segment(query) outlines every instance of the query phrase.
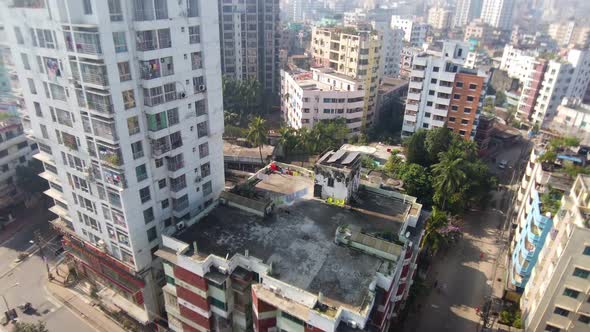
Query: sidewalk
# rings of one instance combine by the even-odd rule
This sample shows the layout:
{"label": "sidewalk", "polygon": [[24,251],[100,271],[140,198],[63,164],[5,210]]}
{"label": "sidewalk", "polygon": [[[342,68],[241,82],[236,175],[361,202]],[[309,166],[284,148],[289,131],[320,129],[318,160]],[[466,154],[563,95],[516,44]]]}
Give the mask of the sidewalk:
{"label": "sidewalk", "polygon": [[[49,293],[65,306],[77,315],[89,323],[92,327],[98,331],[107,332],[125,332],[125,330],[110,317],[92,304],[91,299],[68,288],[63,286],[63,277],[58,276],[53,273],[55,280],[46,282],[46,288]],[[61,275],[65,275],[63,269]]]}

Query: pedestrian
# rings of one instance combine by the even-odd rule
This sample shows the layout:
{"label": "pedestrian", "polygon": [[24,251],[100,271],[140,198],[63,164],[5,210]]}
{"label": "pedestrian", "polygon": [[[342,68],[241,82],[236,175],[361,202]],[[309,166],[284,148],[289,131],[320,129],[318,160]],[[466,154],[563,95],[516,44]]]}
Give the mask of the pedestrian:
{"label": "pedestrian", "polygon": [[434,284],[434,288],[437,288],[438,282],[438,280],[435,280]]}

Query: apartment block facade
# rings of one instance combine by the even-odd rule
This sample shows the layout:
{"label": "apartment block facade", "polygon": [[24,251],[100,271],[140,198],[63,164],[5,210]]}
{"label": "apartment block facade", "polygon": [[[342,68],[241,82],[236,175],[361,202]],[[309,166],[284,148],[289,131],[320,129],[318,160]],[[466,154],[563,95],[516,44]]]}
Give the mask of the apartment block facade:
{"label": "apartment block facade", "polygon": [[[222,74],[239,80],[252,79],[258,80],[265,91],[269,93],[278,93],[280,81],[279,73],[280,67],[279,61],[280,21],[279,0],[218,0],[219,8],[219,34],[221,38],[221,52]],[[293,3],[295,10],[301,1]]]}
{"label": "apartment block facade", "polygon": [[590,208],[590,177],[583,175],[578,175],[568,194],[563,196],[560,209],[554,218],[553,227],[540,252],[538,262],[532,272],[529,283],[524,293],[520,303],[524,325],[527,331],[587,331],[590,327],[590,229],[588,212]]}
{"label": "apartment block facade", "polygon": [[32,159],[33,154],[37,152],[37,144],[28,142],[20,120],[17,116],[13,116],[0,120],[0,208],[5,208],[13,204],[19,203],[22,198],[22,192],[18,189],[16,176],[16,168],[19,166],[27,166],[28,162]]}
{"label": "apartment block facade", "polygon": [[432,28],[440,30],[449,29],[452,23],[452,11],[448,8],[440,6],[434,6],[428,10],[428,17],[427,22]]}
{"label": "apartment block facade", "polygon": [[56,203],[51,209],[59,217],[51,222],[64,236],[64,246],[79,275],[88,277],[99,285],[99,297],[124,311],[141,324],[148,324],[162,315],[161,286],[165,279],[161,264],[154,256],[160,245],[162,234],[170,234],[196,221],[212,204],[224,187],[222,146],[223,118],[218,13],[217,3],[207,1],[137,0],[132,3],[125,1],[16,1],[0,10],[12,43],[12,49],[28,115],[23,117],[24,124],[38,143],[40,152],[35,157],[43,162],[45,169],[41,176],[48,180],[51,188],[46,192]]}
{"label": "apartment block facade", "polygon": [[555,211],[551,211],[549,206],[542,204],[542,202],[546,203],[549,197],[558,197],[569,191],[573,181],[568,175],[561,171],[555,165],[567,158],[565,152],[562,159],[541,162],[540,158],[547,149],[546,142],[539,142],[532,152],[523,177],[517,195],[514,224],[516,228],[511,245],[510,267],[508,270],[510,287],[521,293],[529,287],[527,284],[536,265],[540,262],[539,257],[540,253],[552,231],[554,223]]}
{"label": "apartment block facade", "polygon": [[281,71],[282,81],[281,107],[283,115],[283,119],[288,126],[298,129],[303,128],[311,128],[320,121],[344,118],[350,134],[359,134],[362,128],[365,99],[364,82],[336,73],[333,69],[323,68],[313,68],[309,71],[289,72]]}
{"label": "apartment block facade", "polygon": [[408,18],[396,15],[391,16],[391,29],[401,29],[404,33],[404,41],[419,47],[423,45],[426,41],[426,36],[429,27],[427,23],[418,22],[415,17],[413,18]]}
{"label": "apartment block facade", "polygon": [[363,82],[364,98],[362,128],[370,127],[373,123],[375,112],[377,91],[380,79],[381,51],[382,46],[378,32],[374,30],[362,31],[351,27],[337,28],[324,28],[314,27],[312,31],[311,49],[313,65],[331,68],[334,72]]}
{"label": "apartment block facade", "polygon": [[453,20],[453,27],[462,27],[466,25],[475,19],[480,17],[482,8],[482,0],[457,0]]}
{"label": "apartment block facade", "polygon": [[402,136],[410,136],[420,128],[429,129],[443,127],[445,124],[455,132],[466,139],[471,139],[476,135],[477,121],[487,82],[487,74],[469,69],[463,67],[469,49],[468,45],[463,43],[445,43],[442,52],[435,54],[423,53],[415,56],[413,60],[413,69],[410,75],[410,81],[402,131]]}
{"label": "apartment block facade", "polygon": [[554,59],[549,59],[538,57],[532,70],[525,81],[520,101],[517,110],[517,118],[522,121],[532,124],[536,124],[542,127],[548,126],[557,111],[557,107],[561,104],[564,98],[583,98],[586,92],[590,78],[590,52],[573,49],[568,51],[566,55],[560,56]]}
{"label": "apartment block facade", "polygon": [[495,28],[502,30],[511,30],[512,24],[513,15],[513,11],[515,6],[515,0],[483,0],[482,7],[481,15],[481,19],[486,23]]}
{"label": "apartment block facade", "polygon": [[381,36],[380,74],[380,77],[388,76],[393,77],[398,77],[400,74],[400,60],[404,42],[404,32],[400,29],[392,29],[388,23],[388,22],[371,21],[372,28],[378,31]]}
{"label": "apartment block facade", "polygon": [[561,46],[567,46],[574,45],[580,48],[587,48],[590,40],[590,26],[571,20],[572,21],[558,22],[550,24],[547,32],[551,38]]}
{"label": "apartment block facade", "polygon": [[519,81],[524,83],[527,80],[534,69],[539,52],[534,49],[530,49],[518,48],[511,44],[509,44],[504,47],[502,58],[499,69],[507,72],[508,77],[519,79]]}

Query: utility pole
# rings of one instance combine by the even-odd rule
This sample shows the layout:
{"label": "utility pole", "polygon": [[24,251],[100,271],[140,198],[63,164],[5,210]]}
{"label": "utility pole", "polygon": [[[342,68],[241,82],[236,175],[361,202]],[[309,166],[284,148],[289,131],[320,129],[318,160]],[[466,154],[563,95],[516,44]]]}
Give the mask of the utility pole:
{"label": "utility pole", "polygon": [[38,247],[40,255],[43,260],[45,264],[48,279],[52,281],[53,277],[50,272],[50,269],[47,257],[44,253],[44,249],[41,242],[42,238],[39,230],[34,231],[34,242]]}

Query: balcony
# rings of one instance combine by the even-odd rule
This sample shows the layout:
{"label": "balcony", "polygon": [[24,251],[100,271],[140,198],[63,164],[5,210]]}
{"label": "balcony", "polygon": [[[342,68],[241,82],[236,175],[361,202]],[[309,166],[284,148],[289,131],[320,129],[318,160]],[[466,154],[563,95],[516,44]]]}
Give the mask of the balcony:
{"label": "balcony", "polygon": [[415,69],[411,71],[410,76],[410,77],[415,78],[424,78],[425,76],[425,74],[423,70],[417,70]]}
{"label": "balcony", "polygon": [[[64,31],[64,36],[66,43],[66,47],[69,52],[91,55],[102,55],[102,52],[99,35],[97,28],[83,28],[81,27],[77,29],[82,31],[74,31],[73,37],[71,31]],[[83,31],[81,30],[95,30],[93,31]],[[68,29],[65,26],[64,29]]]}
{"label": "balcony", "polygon": [[110,170],[106,169],[104,169],[103,176],[104,181],[107,183],[120,188],[123,189],[127,188],[127,183],[124,174]]}
{"label": "balcony", "polygon": [[419,101],[420,99],[420,93],[408,93],[407,98],[408,100]]}
{"label": "balcony", "polygon": [[117,135],[114,123],[110,123],[99,121],[95,119],[93,119],[92,123],[93,131],[94,135],[113,142],[118,141],[118,135]]}
{"label": "balcony", "polygon": [[164,137],[156,140],[151,140],[151,144],[152,154],[157,157],[162,156],[171,150],[170,142],[168,137]]}
{"label": "balcony", "polygon": [[78,67],[78,63],[71,61],[70,64],[72,70],[72,74],[75,79],[85,84],[89,84],[98,86],[100,88],[108,88],[109,84],[107,70],[105,65],[103,64],[86,63],[80,62]]}
{"label": "balcony", "polygon": [[118,167],[122,165],[123,164],[122,155],[119,148],[114,149],[102,146],[98,146],[98,158],[102,161],[109,165],[114,167]]}
{"label": "balcony", "polygon": [[406,105],[406,112],[408,111],[417,112],[418,110],[418,104],[416,103],[409,103],[409,101]]}
{"label": "balcony", "polygon": [[409,88],[412,89],[422,89],[423,82],[422,84],[421,80],[420,82],[415,81],[411,81],[409,84]]}
{"label": "balcony", "polygon": [[184,168],[184,161],[182,160],[176,161],[174,162],[170,161],[171,159],[168,162],[168,171],[173,172],[174,172],[183,168]]}
{"label": "balcony", "polygon": [[114,109],[111,101],[111,97],[109,93],[103,91],[92,89],[86,89],[86,95],[81,89],[77,89],[76,92],[78,103],[79,106],[98,113],[103,116],[106,115],[110,115],[114,113]]}

